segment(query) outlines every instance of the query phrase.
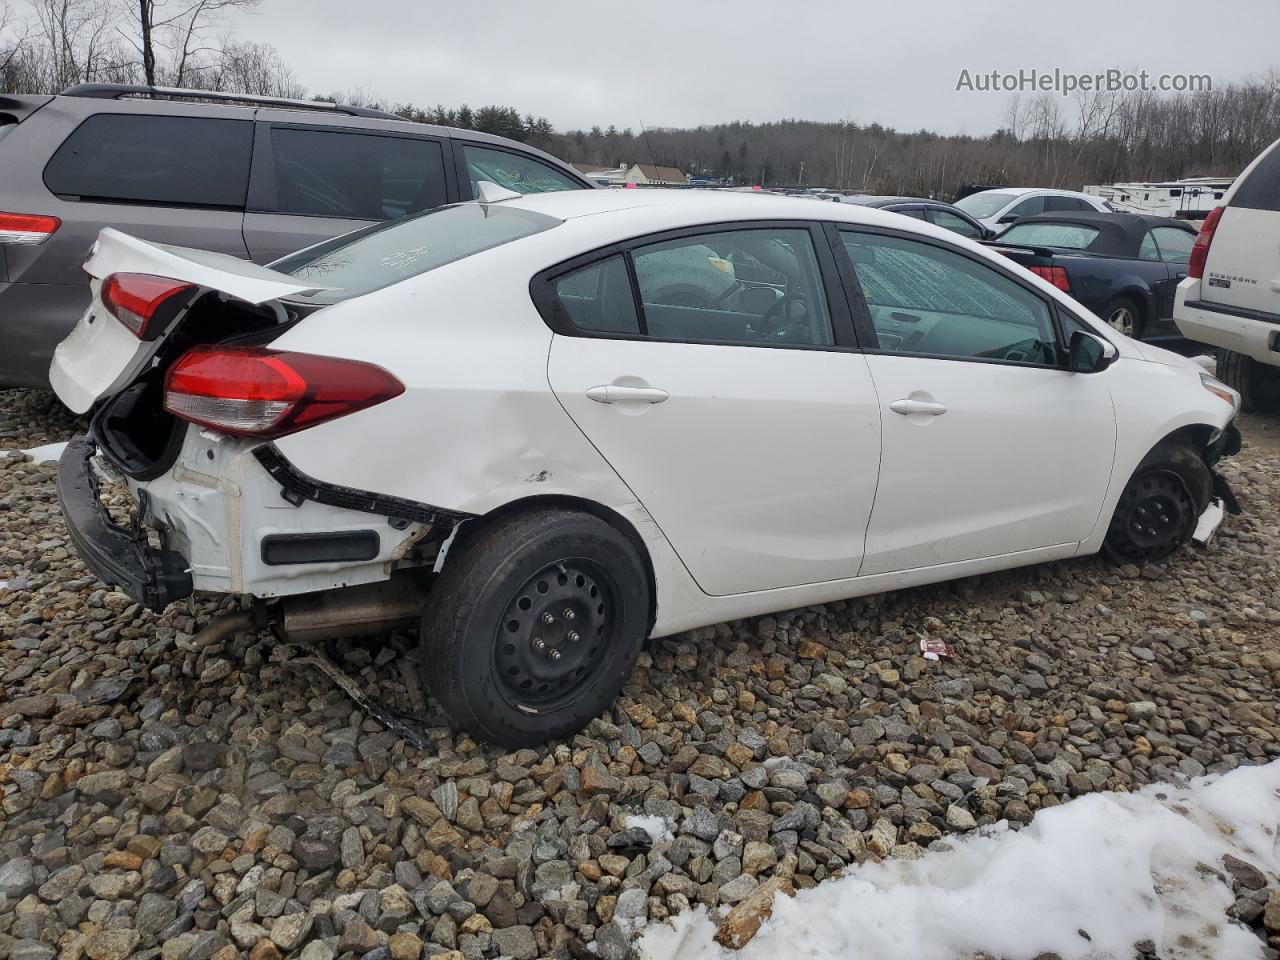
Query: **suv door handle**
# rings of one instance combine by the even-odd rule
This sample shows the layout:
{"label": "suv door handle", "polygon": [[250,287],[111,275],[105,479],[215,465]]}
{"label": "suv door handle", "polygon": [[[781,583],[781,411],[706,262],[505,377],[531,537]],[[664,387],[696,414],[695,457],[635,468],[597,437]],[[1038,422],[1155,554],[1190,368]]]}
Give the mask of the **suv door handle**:
{"label": "suv door handle", "polygon": [[947,408],[944,404],[937,402],[906,399],[898,399],[889,404],[890,409],[896,413],[903,415],[922,414],[937,416],[947,412]]}
{"label": "suv door handle", "polygon": [[668,392],[659,388],[630,386],[611,384],[594,386],[587,389],[586,395],[589,399],[601,403],[611,403],[629,401],[638,401],[654,404],[666,401],[670,396]]}

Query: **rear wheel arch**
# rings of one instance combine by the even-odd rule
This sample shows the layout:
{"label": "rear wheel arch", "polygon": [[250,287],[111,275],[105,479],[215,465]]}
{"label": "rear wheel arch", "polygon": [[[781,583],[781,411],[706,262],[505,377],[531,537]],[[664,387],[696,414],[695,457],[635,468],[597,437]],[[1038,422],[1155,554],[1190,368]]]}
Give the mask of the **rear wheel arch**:
{"label": "rear wheel arch", "polygon": [[[646,542],[634,525],[624,516],[611,508],[592,500],[560,494],[551,494],[526,497],[508,502],[462,525],[449,549],[450,555],[466,542],[479,536],[496,526],[526,514],[548,510],[564,510],[580,512],[593,516],[607,523],[632,542],[638,551],[645,567],[650,601],[646,630],[651,631],[655,622],[657,589],[654,565]],[[447,566],[449,558],[447,553],[440,569]]]}

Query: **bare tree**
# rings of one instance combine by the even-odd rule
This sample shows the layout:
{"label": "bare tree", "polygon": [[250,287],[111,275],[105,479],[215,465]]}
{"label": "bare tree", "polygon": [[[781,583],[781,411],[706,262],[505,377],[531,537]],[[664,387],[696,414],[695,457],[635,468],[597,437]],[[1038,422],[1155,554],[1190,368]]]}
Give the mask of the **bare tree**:
{"label": "bare tree", "polygon": [[158,69],[157,46],[168,51],[171,61],[167,71],[177,87],[189,82],[189,71],[208,65],[201,61],[207,56],[216,59],[221,51],[218,47],[209,45],[209,38],[226,12],[233,9],[250,9],[258,6],[258,0],[136,0],[135,19],[139,32],[139,39],[135,46],[141,57],[145,83],[156,85]]}

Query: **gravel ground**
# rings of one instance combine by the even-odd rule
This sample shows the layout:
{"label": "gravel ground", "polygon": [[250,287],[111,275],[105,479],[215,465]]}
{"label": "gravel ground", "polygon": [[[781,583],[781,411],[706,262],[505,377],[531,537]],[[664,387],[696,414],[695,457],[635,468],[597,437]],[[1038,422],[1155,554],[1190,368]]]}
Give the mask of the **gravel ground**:
{"label": "gravel ground", "polygon": [[[717,626],[653,644],[614,710],[571,741],[506,755],[438,725],[426,728],[433,749],[422,753],[380,728],[322,675],[296,664],[264,634],[197,648],[192,636],[215,610],[205,601],[155,616],[88,576],[69,546],[56,504],[52,469],[11,454],[0,465],[0,819],[0,957],[181,960],[357,957],[626,957],[633,926],[702,904],[734,905],[774,877],[808,888],[854,860],[916,856],[945,837],[1005,818],[1016,824],[1079,794],[1219,771],[1280,756],[1280,435],[1274,419],[1247,422],[1247,449],[1222,468],[1246,506],[1208,550],[1185,551],[1163,567],[1115,569],[1088,558]],[[0,448],[64,440],[80,427],[43,393],[0,392]],[[388,704],[412,702],[392,662],[410,649],[406,637],[335,654]],[[1233,912],[1263,936],[1265,889],[1243,884]],[[955,659],[931,662],[917,655],[920,637],[948,640]],[[669,835],[635,826],[635,814],[667,821]]]}

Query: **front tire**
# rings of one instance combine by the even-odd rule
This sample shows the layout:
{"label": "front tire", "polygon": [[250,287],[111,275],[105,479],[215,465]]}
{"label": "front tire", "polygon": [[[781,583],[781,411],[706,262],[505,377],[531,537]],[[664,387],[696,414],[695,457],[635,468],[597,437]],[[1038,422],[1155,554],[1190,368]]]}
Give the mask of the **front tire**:
{"label": "front tire", "polygon": [[1186,446],[1159,446],[1144,459],[1124,489],[1115,509],[1103,546],[1103,553],[1116,564],[1155,562],[1167,557],[1191,540],[1199,515],[1211,498],[1212,476],[1202,459]]}
{"label": "front tire", "polygon": [[530,746],[575,733],[612,704],[632,672],[649,626],[650,585],[639,547],[630,538],[594,515],[564,510],[545,510],[519,514],[491,525],[454,549],[432,590],[422,625],[423,681],[452,719],[477,737],[511,748]]}
{"label": "front tire", "polygon": [[1224,349],[1218,349],[1215,375],[1241,395],[1241,411],[1247,413],[1280,411],[1280,369],[1260,363],[1245,355]]}

